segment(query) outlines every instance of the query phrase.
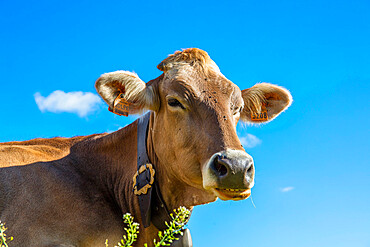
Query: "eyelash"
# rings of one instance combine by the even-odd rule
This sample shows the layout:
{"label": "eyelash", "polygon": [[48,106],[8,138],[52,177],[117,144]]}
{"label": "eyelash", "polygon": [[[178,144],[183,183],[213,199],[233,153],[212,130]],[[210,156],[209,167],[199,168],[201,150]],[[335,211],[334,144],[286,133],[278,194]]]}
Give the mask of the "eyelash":
{"label": "eyelash", "polygon": [[179,107],[183,109],[185,109],[185,107],[176,99],[172,98],[168,100],[168,105],[172,107]]}
{"label": "eyelash", "polygon": [[234,109],[234,111],[233,115],[235,115],[241,112],[242,108],[243,107],[239,107],[239,108]]}

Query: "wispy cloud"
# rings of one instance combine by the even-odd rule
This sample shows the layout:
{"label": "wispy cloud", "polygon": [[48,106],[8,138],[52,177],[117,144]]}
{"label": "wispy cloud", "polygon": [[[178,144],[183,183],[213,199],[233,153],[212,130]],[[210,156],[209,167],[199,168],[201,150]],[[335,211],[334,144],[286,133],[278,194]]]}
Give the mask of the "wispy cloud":
{"label": "wispy cloud", "polygon": [[282,191],[280,192],[286,193],[284,192],[288,192],[294,189],[294,187],[286,187],[279,189]]}
{"label": "wispy cloud", "polygon": [[38,92],[34,94],[34,97],[39,109],[43,112],[50,111],[48,112],[59,113],[63,112],[74,113],[80,117],[84,117],[98,109],[98,107],[102,102],[99,96],[90,92],[83,92],[79,91],[73,92],[65,92],[60,90],[56,90],[46,97],[43,96]]}
{"label": "wispy cloud", "polygon": [[262,141],[258,138],[255,136],[251,134],[247,134],[244,136],[240,136],[239,138],[244,148],[252,148],[262,143]]}

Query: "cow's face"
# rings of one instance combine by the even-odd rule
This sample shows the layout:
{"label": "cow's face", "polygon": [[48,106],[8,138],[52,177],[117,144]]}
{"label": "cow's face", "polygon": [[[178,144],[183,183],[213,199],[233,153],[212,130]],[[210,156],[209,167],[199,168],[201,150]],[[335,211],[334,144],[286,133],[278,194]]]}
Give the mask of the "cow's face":
{"label": "cow's face", "polygon": [[96,85],[98,91],[105,101],[112,107],[118,89],[126,92],[126,98],[131,104],[131,114],[145,108],[154,111],[155,116],[151,131],[154,150],[159,162],[167,165],[168,172],[190,186],[203,189],[224,200],[240,200],[248,197],[254,184],[254,166],[252,157],[245,152],[236,133],[236,126],[240,118],[245,122],[258,123],[270,121],[291,104],[291,97],[288,91],[280,87],[265,83],[258,84],[251,88],[241,91],[237,86],[222,75],[217,66],[209,57],[207,53],[198,49],[188,49],[170,56],[157,66],[165,73],[146,85],[134,74],[127,72],[115,72],[106,74],[99,78]]}

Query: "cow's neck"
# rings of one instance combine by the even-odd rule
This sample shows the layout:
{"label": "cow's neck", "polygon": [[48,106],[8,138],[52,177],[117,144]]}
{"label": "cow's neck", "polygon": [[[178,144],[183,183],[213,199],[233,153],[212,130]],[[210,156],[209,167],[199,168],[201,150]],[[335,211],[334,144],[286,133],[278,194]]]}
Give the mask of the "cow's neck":
{"label": "cow's neck", "polygon": [[104,193],[108,200],[113,200],[122,213],[130,212],[138,216],[138,212],[134,212],[137,207],[135,205],[134,195],[132,191],[132,178],[137,170],[135,147],[137,133],[136,132],[136,121],[120,130],[109,134],[105,134],[91,138],[76,145],[71,148],[71,157],[74,161],[76,168],[85,178],[89,178],[90,181]]}
{"label": "cow's neck", "polygon": [[[87,177],[95,184],[104,190],[108,197],[114,200],[122,213],[130,212],[134,214],[137,219],[141,219],[140,215],[138,202],[133,192],[133,184],[132,179],[137,170],[136,154],[135,149],[137,141],[137,120],[135,122],[116,132],[94,137],[80,143],[72,147],[70,156],[76,161],[72,163],[79,164],[76,168]],[[169,173],[167,167],[172,164],[163,164],[158,160],[152,140],[152,126],[154,118],[153,112],[150,118],[147,145],[148,157],[155,167],[156,173],[156,182],[160,189],[163,198],[169,211],[182,206],[192,209],[193,206],[210,202],[215,200],[214,196],[210,195],[202,190],[188,185]]]}
{"label": "cow's neck", "polygon": [[164,164],[159,161],[156,154],[155,150],[155,146],[153,143],[153,122],[155,117],[155,113],[151,113],[151,119],[150,117],[147,145],[148,156],[151,162],[153,163],[156,170],[156,181],[158,184],[164,200],[169,211],[179,208],[180,206],[184,206],[190,209],[194,206],[211,202],[216,200],[214,196],[207,193],[202,189],[197,188],[190,186],[169,172],[171,170],[167,168],[173,164]]}

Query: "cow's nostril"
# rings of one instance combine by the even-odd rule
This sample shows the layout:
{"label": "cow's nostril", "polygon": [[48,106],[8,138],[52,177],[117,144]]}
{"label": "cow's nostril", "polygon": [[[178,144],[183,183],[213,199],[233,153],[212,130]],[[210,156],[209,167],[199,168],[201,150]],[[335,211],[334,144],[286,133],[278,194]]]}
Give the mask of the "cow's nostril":
{"label": "cow's nostril", "polygon": [[220,176],[223,176],[227,174],[227,168],[223,165],[217,162],[215,165],[215,167],[218,172]]}
{"label": "cow's nostril", "polygon": [[217,157],[214,161],[214,169],[218,174],[218,176],[222,176],[226,175],[228,170],[227,170],[226,166],[219,162],[220,161]]}

